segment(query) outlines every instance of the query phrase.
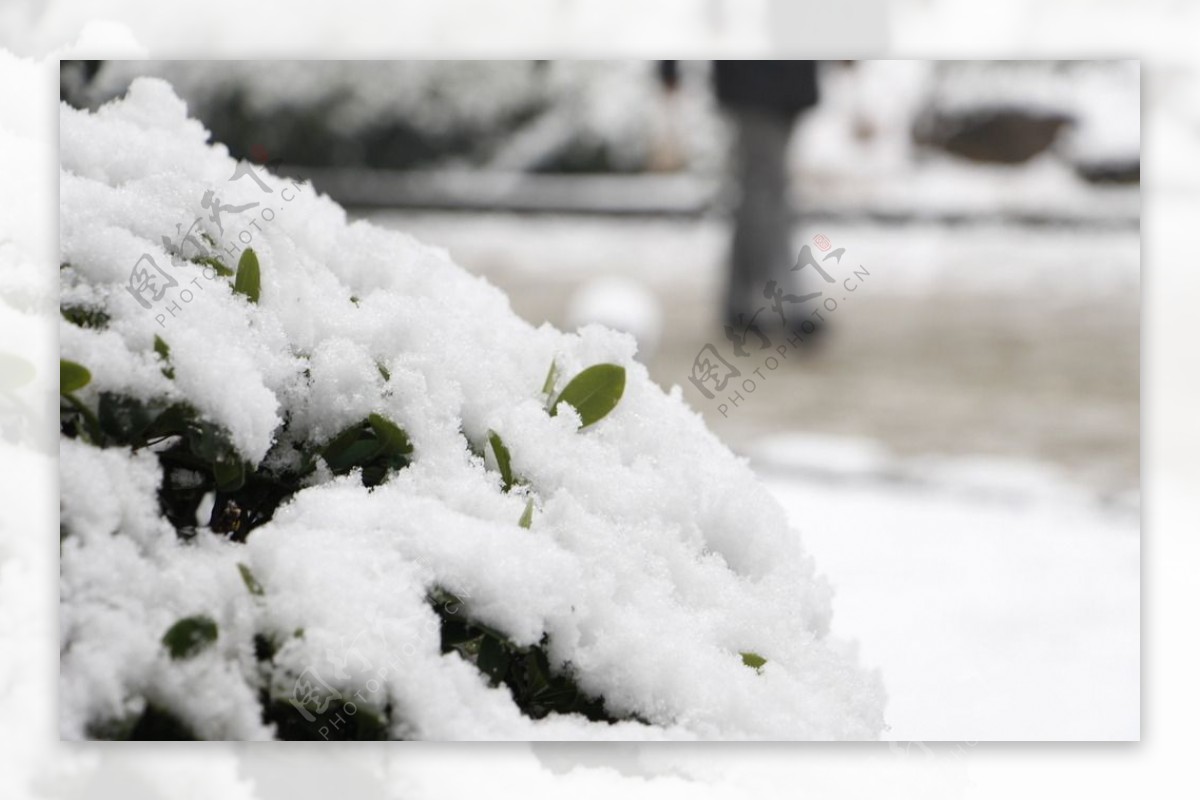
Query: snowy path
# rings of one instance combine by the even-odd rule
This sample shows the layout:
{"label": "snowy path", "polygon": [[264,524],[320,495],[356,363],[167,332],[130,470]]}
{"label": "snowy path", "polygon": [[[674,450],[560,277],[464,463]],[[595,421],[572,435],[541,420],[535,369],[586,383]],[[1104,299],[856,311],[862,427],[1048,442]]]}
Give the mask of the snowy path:
{"label": "snowy path", "polygon": [[1069,493],[990,492],[984,487],[918,486],[862,475],[850,480],[815,479],[777,470],[760,471],[835,588],[834,633],[860,642],[864,664],[881,668],[889,695],[887,737],[897,740],[1008,740],[1137,739],[1139,735],[1139,523],[1134,508],[1105,508]]}
{"label": "snowy path", "polygon": [[686,381],[697,353],[708,342],[730,355],[728,342],[715,321],[728,230],[721,221],[635,220],[531,215],[411,213],[376,210],[364,215],[371,221],[446,247],[459,263],[505,290],[520,317],[572,329],[567,310],[581,287],[603,275],[635,280],[647,287],[662,310],[662,339],[656,353],[640,355],[660,386],[682,385],[687,401],[705,417],[706,424],[737,451],[750,442],[798,427],[837,437],[867,437],[903,454],[990,455],[1059,466],[1079,482],[1106,492],[1121,492],[1139,485],[1139,246],[1137,230],[1092,231],[1012,226],[945,227],[936,226],[825,225],[796,230],[797,251],[810,234],[823,232],[871,275],[829,318],[831,331],[821,348],[771,373],[739,407],[724,415]]}

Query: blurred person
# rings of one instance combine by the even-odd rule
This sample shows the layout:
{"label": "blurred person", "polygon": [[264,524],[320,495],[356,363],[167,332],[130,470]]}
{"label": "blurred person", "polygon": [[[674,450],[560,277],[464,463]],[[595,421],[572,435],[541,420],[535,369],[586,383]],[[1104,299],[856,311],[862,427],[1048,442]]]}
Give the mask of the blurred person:
{"label": "blurred person", "polygon": [[[733,214],[733,233],[723,313],[725,327],[736,331],[755,330],[776,326],[791,327],[786,319],[760,313],[773,288],[793,283],[789,276],[794,260],[791,250],[791,210],[786,155],[794,124],[802,112],[818,103],[816,61],[786,60],[778,61],[714,61],[713,85],[718,102],[735,127],[735,143],[732,163],[739,195]],[[678,65],[672,60],[660,62],[660,80],[670,93],[679,85]]]}

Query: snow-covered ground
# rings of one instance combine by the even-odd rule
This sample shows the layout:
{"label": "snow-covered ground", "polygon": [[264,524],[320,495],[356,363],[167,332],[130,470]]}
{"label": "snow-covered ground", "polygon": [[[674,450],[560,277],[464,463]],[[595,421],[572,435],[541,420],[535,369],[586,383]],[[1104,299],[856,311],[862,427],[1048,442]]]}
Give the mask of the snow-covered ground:
{"label": "snow-covered ground", "polygon": [[606,318],[616,323],[640,313],[657,343],[638,352],[661,386],[683,385],[686,398],[729,445],[743,454],[752,441],[791,430],[872,439],[905,454],[948,453],[1050,463],[1068,471],[1072,480],[1111,494],[1138,487],[1140,255],[1138,229],[990,224],[956,226],[928,223],[885,225],[853,220],[801,221],[792,240],[797,251],[819,233],[846,249],[847,270],[867,269],[853,294],[842,292],[823,345],[775,372],[736,408],[723,413],[687,381],[695,355],[707,343],[729,350],[715,315],[723,285],[729,225],[722,220],[629,220],[580,216],[423,213],[378,210],[363,213],[365,219],[442,243],[459,263],[504,289],[523,318],[570,327],[580,322],[571,312],[607,281],[634,282],[655,302],[649,308],[618,293]]}
{"label": "snow-covered ground", "polygon": [[753,462],[835,587],[836,632],[859,642],[864,663],[879,667],[888,680],[888,739],[931,741],[1138,739],[1140,731],[1140,525],[1137,505],[1112,506],[1036,464],[941,458],[908,465],[860,442],[780,435],[754,450]]}

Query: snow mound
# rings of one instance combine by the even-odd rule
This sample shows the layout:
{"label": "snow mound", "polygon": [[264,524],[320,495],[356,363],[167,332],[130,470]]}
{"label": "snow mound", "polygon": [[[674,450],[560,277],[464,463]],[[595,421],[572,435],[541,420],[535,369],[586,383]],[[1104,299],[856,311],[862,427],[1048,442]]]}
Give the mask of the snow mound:
{"label": "snow mound", "polygon": [[[679,388],[661,392],[636,360],[633,337],[593,325],[571,334],[522,322],[499,290],[458,268],[441,249],[358,222],[313,189],[228,157],[161,79],[138,79],[125,97],[90,113],[61,108],[61,356],[90,370],[92,380],[69,398],[119,429],[150,407],[194,409],[193,428],[217,439],[165,436],[136,448],[69,429],[61,441],[61,734],[66,738],[142,736],[475,739],[705,738],[877,738],[883,727],[879,677],[858,668],[853,650],[829,637],[830,592],[773,498],[684,403]],[[570,406],[548,415],[543,384],[553,362],[559,389],[591,364],[612,363],[625,368],[625,391],[610,414],[586,428]],[[394,423],[410,446],[374,481],[365,467],[338,471],[329,441],[367,419]],[[244,529],[218,518],[264,476],[295,479],[263,520],[245,510]],[[253,293],[218,271],[243,262],[247,246],[258,257],[261,287]],[[177,462],[184,442],[228,444],[209,466]],[[507,489],[488,432],[502,436],[515,480]]]}

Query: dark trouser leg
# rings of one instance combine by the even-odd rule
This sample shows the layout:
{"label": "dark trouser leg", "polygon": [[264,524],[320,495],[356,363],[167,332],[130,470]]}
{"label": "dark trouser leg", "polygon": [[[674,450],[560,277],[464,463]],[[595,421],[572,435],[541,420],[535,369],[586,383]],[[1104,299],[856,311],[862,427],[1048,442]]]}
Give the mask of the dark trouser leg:
{"label": "dark trouser leg", "polygon": [[793,118],[787,115],[747,109],[733,111],[737,127],[735,163],[740,196],[734,217],[730,278],[726,295],[726,321],[735,321],[740,313],[748,321],[754,312],[770,302],[763,294],[768,281],[773,279],[786,285],[786,276],[792,261],[790,237],[791,214],[789,205],[786,154]]}

